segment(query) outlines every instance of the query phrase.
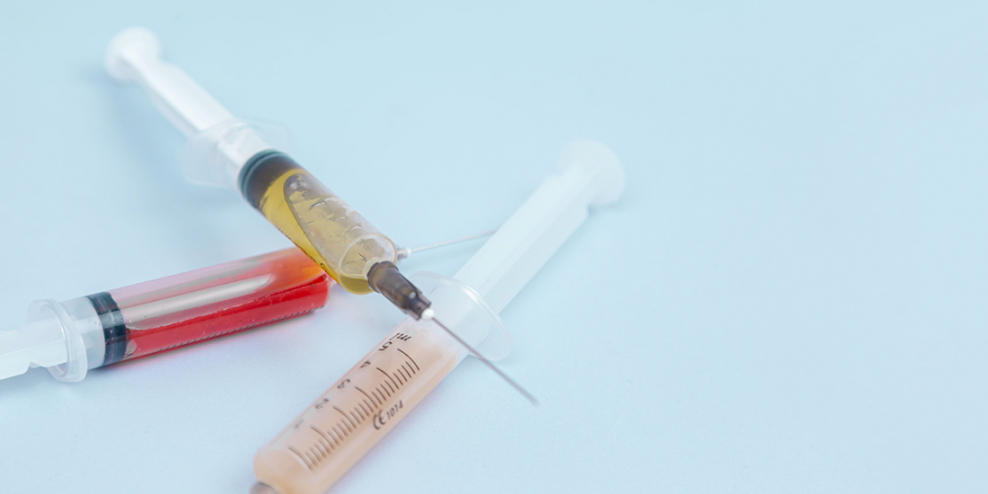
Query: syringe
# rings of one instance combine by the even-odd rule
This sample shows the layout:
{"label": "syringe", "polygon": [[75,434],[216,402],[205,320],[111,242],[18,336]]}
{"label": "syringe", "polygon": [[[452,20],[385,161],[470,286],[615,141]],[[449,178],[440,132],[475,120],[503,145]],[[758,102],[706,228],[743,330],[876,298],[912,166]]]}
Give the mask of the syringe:
{"label": "syringe", "polygon": [[65,301],[39,300],[30,304],[27,323],[17,330],[0,331],[0,380],[22,374],[30,367],[46,367],[59,381],[76,382],[85,378],[88,370],[173,349],[309,313],[327,303],[330,281],[329,276],[298,249],[291,248]]}
{"label": "syringe", "polygon": [[118,34],[111,42],[106,53],[106,69],[117,80],[139,82],[161,113],[189,138],[183,157],[186,178],[195,183],[215,185],[238,189],[246,200],[333,278],[347,291],[358,294],[379,292],[404,312],[417,319],[427,314],[430,303],[398,270],[395,264],[397,253],[393,242],[276,146],[275,141],[259,126],[237,119],[179,68],[160,60],[161,45],[156,36],[145,28],[130,28]]}
{"label": "syringe", "polygon": [[[464,347],[430,323],[407,318],[254,457],[254,471],[258,482],[252,490],[252,494],[320,494],[328,489],[375,444],[402,419],[468,354]],[[587,217],[588,207],[615,201],[625,186],[623,167],[608,147],[593,141],[578,141],[563,148],[559,173],[548,178],[539,188],[456,275],[454,279],[419,273],[413,276],[434,302],[434,308],[459,336],[491,359],[502,358],[510,351],[510,339],[497,315]]]}
{"label": "syringe", "polygon": [[[326,304],[332,280],[299,249],[289,248],[66,301],[39,300],[30,305],[27,323],[15,330],[0,330],[0,380],[22,374],[32,367],[46,367],[57,380],[68,382],[82,381],[91,369],[175,349],[306,314]],[[404,258],[416,252],[474,239],[492,233],[488,232],[412,249],[399,249],[398,258]]]}

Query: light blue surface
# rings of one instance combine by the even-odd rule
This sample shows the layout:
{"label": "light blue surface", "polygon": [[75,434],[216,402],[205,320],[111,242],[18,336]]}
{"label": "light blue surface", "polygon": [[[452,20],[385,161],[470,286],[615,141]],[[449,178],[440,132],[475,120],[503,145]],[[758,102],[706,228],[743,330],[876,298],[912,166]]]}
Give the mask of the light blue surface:
{"label": "light blue surface", "polygon": [[[231,192],[188,186],[178,172],[182,140],[136,87],[116,84],[103,73],[101,55],[111,36],[128,25],[145,25],[160,34],[167,59],[181,66],[237,115],[283,122],[293,129],[293,156],[401,244],[415,246],[488,229],[505,219],[553,169],[558,150],[569,140],[588,136],[609,144],[624,161],[630,181],[620,204],[596,212],[502,314],[514,332],[515,352],[502,366],[542,400],[534,409],[475,361],[466,361],[336,486],[333,492],[979,492],[987,490],[988,253],[988,9],[981,3],[777,2],[743,6],[730,2],[555,4],[510,3],[232,2],[89,2],[4,2],[0,9],[0,140],[4,154],[0,260],[2,313],[9,326],[20,322],[33,298],[65,299],[281,248],[289,243]],[[252,455],[362,356],[398,319],[382,301],[335,291],[327,308],[312,316],[102,371],[73,386],[54,382],[43,369],[0,383],[0,491],[14,493],[245,493],[252,483]],[[474,245],[423,256],[405,267],[452,273],[467,260]]]}

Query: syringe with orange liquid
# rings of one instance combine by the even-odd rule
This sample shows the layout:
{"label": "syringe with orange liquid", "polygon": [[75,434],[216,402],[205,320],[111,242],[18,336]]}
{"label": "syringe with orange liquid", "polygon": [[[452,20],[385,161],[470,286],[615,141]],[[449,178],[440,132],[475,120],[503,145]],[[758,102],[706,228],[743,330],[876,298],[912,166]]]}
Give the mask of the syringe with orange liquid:
{"label": "syringe with orange liquid", "polygon": [[253,468],[258,481],[251,494],[321,494],[327,490],[396,425],[403,419],[440,381],[471,353],[463,344],[472,345],[491,360],[505,357],[511,349],[511,340],[498,314],[586,218],[589,207],[615,201],[624,188],[624,171],[618,159],[608,147],[593,141],[577,141],[564,147],[558,173],[549,177],[453,278],[420,272],[412,276],[433,302],[433,307],[453,329],[451,335],[431,325],[408,317],[256,455]]}

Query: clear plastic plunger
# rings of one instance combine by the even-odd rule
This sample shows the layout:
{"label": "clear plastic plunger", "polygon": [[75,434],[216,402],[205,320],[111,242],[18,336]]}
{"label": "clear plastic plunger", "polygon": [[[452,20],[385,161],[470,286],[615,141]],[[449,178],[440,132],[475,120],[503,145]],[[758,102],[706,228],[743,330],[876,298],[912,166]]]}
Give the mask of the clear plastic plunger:
{"label": "clear plastic plunger", "polygon": [[[259,494],[320,494],[328,489],[469,354],[465,348],[430,321],[407,318],[254,457],[254,470],[258,483],[252,492]],[[589,206],[614,201],[624,188],[624,172],[617,157],[605,145],[592,141],[580,141],[565,146],[560,160],[560,172],[550,177],[452,279],[419,273],[411,277],[432,301],[436,316],[452,328],[456,334],[491,360],[502,358],[510,351],[510,339],[497,315],[587,217]]]}

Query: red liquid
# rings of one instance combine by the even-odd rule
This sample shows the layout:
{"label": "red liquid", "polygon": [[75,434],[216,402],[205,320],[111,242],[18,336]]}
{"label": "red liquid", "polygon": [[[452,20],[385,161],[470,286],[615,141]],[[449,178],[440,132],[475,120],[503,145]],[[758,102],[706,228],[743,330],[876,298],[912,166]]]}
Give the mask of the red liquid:
{"label": "red liquid", "polygon": [[126,330],[126,346],[121,361],[134,359],[306,314],[325,305],[329,292],[330,277],[298,249],[294,248],[232,262],[115,290],[109,292],[120,310]]}
{"label": "red liquid", "polygon": [[155,353],[167,351],[180,347],[306,314],[325,305],[329,291],[329,277],[325,274],[322,278],[311,281],[304,285],[250,299],[236,305],[219,307],[207,314],[151,329],[136,331],[127,329],[128,345],[123,361],[139,358]]}

